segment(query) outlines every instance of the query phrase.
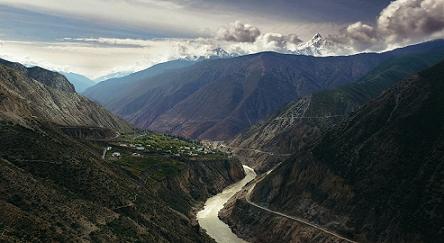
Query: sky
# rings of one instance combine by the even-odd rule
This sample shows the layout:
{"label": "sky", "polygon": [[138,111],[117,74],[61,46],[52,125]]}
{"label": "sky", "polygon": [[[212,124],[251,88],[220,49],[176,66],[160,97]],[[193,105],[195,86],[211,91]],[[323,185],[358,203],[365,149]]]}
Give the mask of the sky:
{"label": "sky", "polygon": [[317,33],[321,34],[330,41],[346,47],[352,53],[367,51],[379,51],[432,39],[444,37],[444,0],[272,0],[75,0],[0,0],[0,57],[30,65],[36,65],[59,71],[80,73],[93,79],[113,73],[137,71],[158,63],[179,58],[209,55],[216,48],[222,48],[231,53],[244,54],[265,51],[274,51],[289,53]]}

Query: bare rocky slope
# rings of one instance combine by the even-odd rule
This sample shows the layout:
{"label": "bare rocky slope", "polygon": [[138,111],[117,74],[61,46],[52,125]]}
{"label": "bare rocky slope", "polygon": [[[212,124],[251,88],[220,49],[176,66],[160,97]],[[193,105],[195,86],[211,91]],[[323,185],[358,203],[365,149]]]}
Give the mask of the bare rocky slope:
{"label": "bare rocky slope", "polygon": [[[331,129],[283,163],[257,184],[251,196],[252,201],[267,208],[305,219],[360,242],[433,242],[444,237],[443,227],[444,223],[443,192],[444,170],[444,62],[396,85],[381,96],[361,108],[340,124]],[[300,235],[292,234],[302,228],[294,222],[286,221],[277,216],[265,222],[271,216],[266,212],[259,213],[243,199],[233,203],[224,215],[224,219],[246,237],[261,243],[263,236],[272,241],[297,242],[302,240]],[[291,229],[283,238],[279,233],[284,229]],[[317,242],[315,237],[306,241]]]}
{"label": "bare rocky slope", "polygon": [[0,60],[0,118],[4,120],[10,120],[24,124],[30,118],[48,121],[61,125],[70,126],[89,126],[107,128],[122,131],[127,131],[131,130],[130,125],[109,112],[99,105],[76,93],[73,85],[62,75],[37,67],[27,68],[18,63],[14,63],[4,60]]}
{"label": "bare rocky slope", "polygon": [[266,171],[273,166],[315,139],[321,135],[323,131],[340,122],[350,113],[354,111],[371,99],[377,97],[384,91],[401,80],[420,71],[432,66],[444,59],[444,43],[437,42],[432,48],[388,60],[380,64],[373,70],[357,81],[334,89],[322,91],[300,98],[293,102],[276,115],[269,119],[254,126],[244,133],[236,137],[230,144],[234,151],[243,161],[260,172]]}

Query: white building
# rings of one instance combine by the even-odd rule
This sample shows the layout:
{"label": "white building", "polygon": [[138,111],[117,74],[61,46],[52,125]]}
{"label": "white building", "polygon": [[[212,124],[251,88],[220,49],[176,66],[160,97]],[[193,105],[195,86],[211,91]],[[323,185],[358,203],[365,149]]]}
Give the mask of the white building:
{"label": "white building", "polygon": [[112,152],[112,157],[119,157],[122,155],[118,152],[114,152],[113,154]]}

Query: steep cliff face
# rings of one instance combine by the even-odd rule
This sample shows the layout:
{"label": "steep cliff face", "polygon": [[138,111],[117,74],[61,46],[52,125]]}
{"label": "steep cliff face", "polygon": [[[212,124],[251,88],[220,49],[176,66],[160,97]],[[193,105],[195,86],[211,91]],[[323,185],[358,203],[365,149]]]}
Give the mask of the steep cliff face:
{"label": "steep cliff face", "polygon": [[355,83],[328,90],[315,93],[309,96],[300,98],[285,108],[282,112],[268,120],[253,127],[243,134],[236,137],[230,144],[236,154],[242,158],[243,162],[247,163],[260,172],[266,171],[277,163],[288,157],[289,154],[296,153],[301,148],[321,135],[323,131],[340,122],[349,114],[399,81],[411,75],[434,65],[444,59],[444,45],[437,45],[432,48],[428,49],[384,62]]}
{"label": "steep cliff face", "polygon": [[54,89],[72,93],[75,92],[75,88],[64,76],[59,74],[60,73],[50,71],[37,66],[29,68],[27,68],[19,63],[10,62],[6,60],[0,59],[0,65],[13,69],[20,73],[24,76],[26,76]]}
{"label": "steep cliff face", "polygon": [[38,67],[27,68],[19,64],[0,60],[0,118],[26,124],[28,119],[36,119],[48,121],[61,125],[72,126],[89,126],[102,127],[124,131],[129,131],[131,128],[127,123],[113,115],[100,106],[89,100],[75,93],[74,87],[68,82],[64,76]]}
{"label": "steep cliff face", "polygon": [[[444,178],[444,97],[444,63],[440,63],[412,78],[400,83],[354,113],[340,125],[330,130],[284,163],[257,184],[252,194],[251,200],[270,209],[300,217],[342,234],[346,235],[360,242],[433,242],[443,237],[442,226],[444,222],[443,208],[444,192],[442,185]],[[232,224],[247,227],[239,217],[231,216]],[[250,224],[252,228],[257,226],[262,230],[267,230],[267,226],[254,225]]]}
{"label": "steep cliff face", "polygon": [[195,211],[207,198],[220,192],[228,186],[242,179],[245,175],[241,163],[236,160],[221,160],[211,161],[200,160],[196,161],[186,161],[187,165],[185,169],[181,171],[179,175],[174,177],[169,177],[164,181],[163,181],[158,193],[160,197],[169,203],[174,209],[187,215],[194,220],[195,214],[194,216]]}

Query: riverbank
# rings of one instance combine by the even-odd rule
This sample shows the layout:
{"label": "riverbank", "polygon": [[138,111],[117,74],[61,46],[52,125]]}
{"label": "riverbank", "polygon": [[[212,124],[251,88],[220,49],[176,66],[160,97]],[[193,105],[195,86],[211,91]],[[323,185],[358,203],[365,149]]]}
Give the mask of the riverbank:
{"label": "riverbank", "polygon": [[220,210],[223,208],[225,203],[233,196],[238,192],[249,182],[253,180],[257,176],[253,169],[249,167],[244,165],[243,167],[246,175],[242,180],[231,185],[226,188],[220,193],[214,196],[209,198],[205,203],[204,207],[197,213],[196,217],[200,227],[204,229],[209,236],[216,240],[216,242],[222,243],[227,242],[242,243],[246,242],[234,234],[231,230],[229,226],[219,219],[218,215]]}

